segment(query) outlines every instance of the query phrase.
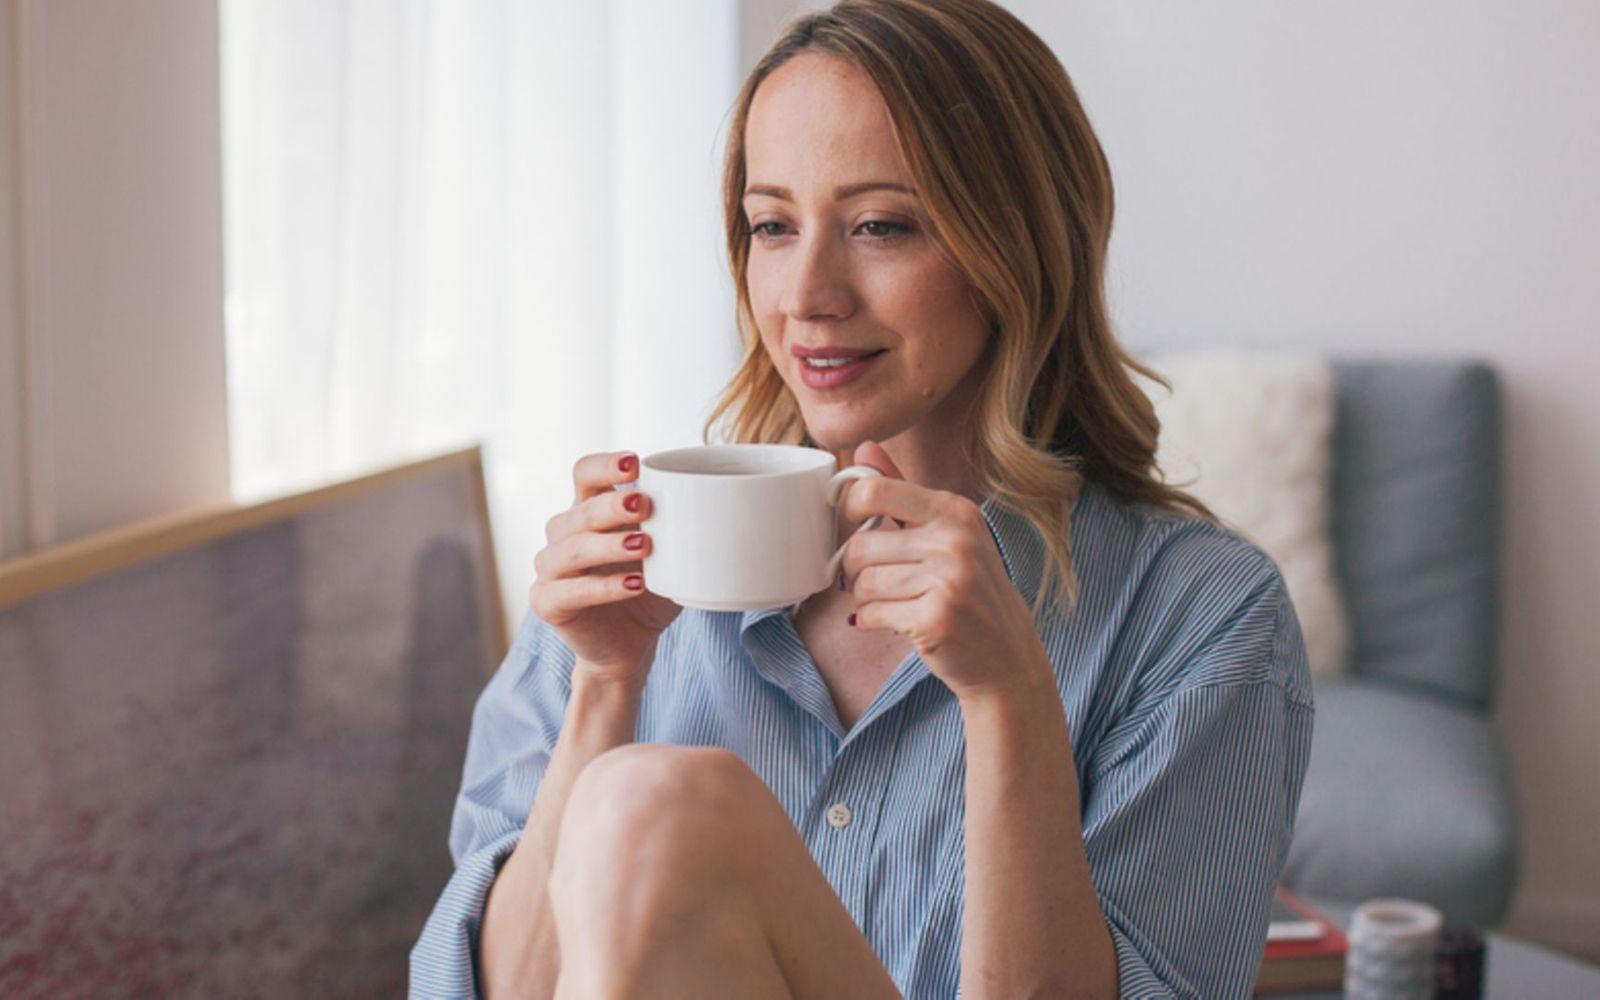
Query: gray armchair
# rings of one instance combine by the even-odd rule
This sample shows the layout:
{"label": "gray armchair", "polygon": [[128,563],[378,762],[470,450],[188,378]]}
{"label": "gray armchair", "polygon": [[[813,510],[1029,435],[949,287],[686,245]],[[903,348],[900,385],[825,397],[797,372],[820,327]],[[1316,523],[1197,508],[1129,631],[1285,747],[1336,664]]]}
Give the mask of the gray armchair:
{"label": "gray armchair", "polygon": [[1497,380],[1488,366],[1464,363],[1365,362],[1335,364],[1337,407],[1334,431],[1334,545],[1351,634],[1349,676],[1318,683],[1313,749],[1285,875],[1285,884],[1316,901],[1348,905],[1379,895],[1412,897],[1436,905],[1449,920],[1491,927],[1505,912],[1516,874],[1516,823],[1505,756],[1489,725],[1496,671],[1500,442]]}

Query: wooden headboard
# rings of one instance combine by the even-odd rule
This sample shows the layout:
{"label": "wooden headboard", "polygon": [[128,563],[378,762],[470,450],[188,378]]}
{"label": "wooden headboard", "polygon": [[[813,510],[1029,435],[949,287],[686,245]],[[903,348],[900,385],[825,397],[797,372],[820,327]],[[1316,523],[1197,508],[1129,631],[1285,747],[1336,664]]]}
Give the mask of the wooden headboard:
{"label": "wooden headboard", "polygon": [[408,951],[451,868],[445,842],[474,700],[507,649],[479,449],[471,448],[278,500],[164,519],[0,564],[0,996],[371,996],[403,993]]}

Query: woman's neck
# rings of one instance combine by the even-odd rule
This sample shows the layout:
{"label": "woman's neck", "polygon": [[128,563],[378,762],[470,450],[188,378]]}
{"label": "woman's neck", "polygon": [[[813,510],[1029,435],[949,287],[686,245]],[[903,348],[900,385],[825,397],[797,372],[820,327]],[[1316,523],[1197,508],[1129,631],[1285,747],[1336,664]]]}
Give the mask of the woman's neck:
{"label": "woman's neck", "polygon": [[[917,423],[891,438],[878,442],[906,480],[930,488],[956,493],[981,503],[986,494],[970,458],[970,442],[984,366],[975,367],[935,410]],[[836,454],[841,468],[854,462],[854,448]]]}
{"label": "woman's neck", "polygon": [[[935,431],[923,424],[878,443],[887,453],[904,479],[926,487],[960,494],[980,503],[983,497],[976,472],[967,459],[959,437],[953,433]],[[840,469],[855,464],[856,447],[832,451]]]}

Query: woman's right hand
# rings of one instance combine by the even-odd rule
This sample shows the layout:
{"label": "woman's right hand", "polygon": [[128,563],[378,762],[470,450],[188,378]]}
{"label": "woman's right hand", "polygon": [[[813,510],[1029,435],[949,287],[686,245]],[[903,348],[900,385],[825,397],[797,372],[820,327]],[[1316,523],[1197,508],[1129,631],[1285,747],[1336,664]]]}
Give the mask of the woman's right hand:
{"label": "woman's right hand", "polygon": [[650,538],[637,527],[650,514],[650,498],[636,490],[618,491],[614,486],[637,479],[639,460],[631,451],[585,455],[574,466],[575,501],[571,507],[551,519],[547,525],[547,545],[535,558],[537,578],[530,591],[531,610],[554,628],[578,658],[602,678],[642,685],[657,638],[681,611],[680,605],[644,589],[641,560],[649,550]]}

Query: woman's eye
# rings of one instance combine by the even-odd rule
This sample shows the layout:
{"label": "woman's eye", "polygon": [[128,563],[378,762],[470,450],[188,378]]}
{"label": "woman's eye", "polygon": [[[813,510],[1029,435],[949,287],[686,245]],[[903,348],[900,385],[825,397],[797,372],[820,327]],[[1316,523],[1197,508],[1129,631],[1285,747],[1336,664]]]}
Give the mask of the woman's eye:
{"label": "woman's eye", "polygon": [[869,220],[862,223],[860,228],[865,230],[871,227],[880,227],[876,230],[867,232],[869,236],[879,240],[892,240],[909,231],[909,227],[893,222],[885,220]]}
{"label": "woman's eye", "polygon": [[[856,228],[876,242],[892,242],[902,237],[910,232],[910,226],[886,220],[866,220]],[[784,224],[776,221],[767,221],[750,226],[747,230],[748,234],[762,241],[771,241],[783,236]]]}

